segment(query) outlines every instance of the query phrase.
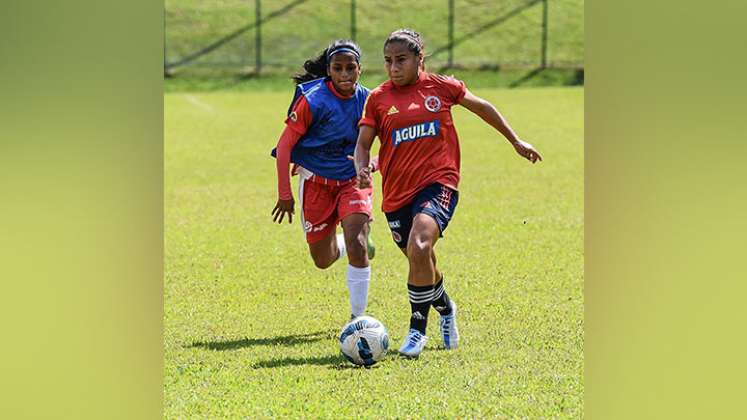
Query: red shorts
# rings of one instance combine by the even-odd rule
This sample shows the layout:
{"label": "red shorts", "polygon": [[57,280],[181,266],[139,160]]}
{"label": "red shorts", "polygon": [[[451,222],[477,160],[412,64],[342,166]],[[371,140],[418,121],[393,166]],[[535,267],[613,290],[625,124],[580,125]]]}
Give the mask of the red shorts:
{"label": "red shorts", "polygon": [[347,182],[341,181],[342,185],[334,185],[339,182],[325,183],[316,176],[309,179],[300,179],[299,184],[299,196],[301,200],[301,221],[308,243],[315,243],[334,233],[337,225],[343,218],[355,213],[365,213],[370,219],[372,212],[373,188],[359,189],[354,179]]}

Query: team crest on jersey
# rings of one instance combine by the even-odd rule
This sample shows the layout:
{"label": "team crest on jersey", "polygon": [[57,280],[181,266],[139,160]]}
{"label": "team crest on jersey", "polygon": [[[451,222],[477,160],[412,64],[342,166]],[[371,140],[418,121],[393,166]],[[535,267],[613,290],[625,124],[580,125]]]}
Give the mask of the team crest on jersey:
{"label": "team crest on jersey", "polygon": [[425,98],[424,104],[427,110],[431,112],[438,112],[441,108],[441,99],[436,96],[429,96]]}
{"label": "team crest on jersey", "polygon": [[394,146],[396,146],[403,142],[407,142],[429,137],[436,137],[440,131],[440,120],[434,120],[427,122],[421,123],[407,127],[396,129],[392,131],[392,141]]}

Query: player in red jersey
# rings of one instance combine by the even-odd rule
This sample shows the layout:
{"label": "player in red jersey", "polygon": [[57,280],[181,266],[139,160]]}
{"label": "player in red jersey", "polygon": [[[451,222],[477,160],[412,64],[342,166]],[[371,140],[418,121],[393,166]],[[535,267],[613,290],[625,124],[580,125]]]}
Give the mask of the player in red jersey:
{"label": "player in red jersey", "polygon": [[[294,201],[290,185],[290,162],[294,163],[294,171],[300,175],[299,196],[301,203],[301,222],[313,261],[318,268],[325,269],[347,254],[348,262],[347,276],[352,318],[363,315],[366,309],[371,272],[369,262],[375,250],[369,236],[369,221],[371,217],[372,187],[359,188],[355,181],[356,173],[353,163],[347,158],[353,151],[358,132],[357,124],[369,90],[357,84],[360,73],[360,49],[353,41],[336,40],[315,59],[307,60],[304,65],[305,73],[294,77],[297,88],[286,119],[286,126],[273,153],[277,156],[278,200],[272,212],[274,222],[281,223],[286,215],[290,224],[294,214]],[[335,234],[338,223],[342,225],[343,235]]]}
{"label": "player in red jersey", "polygon": [[451,106],[459,104],[478,115],[506,138],[519,155],[534,163],[543,159],[534,147],[520,139],[492,104],[474,95],[457,79],[425,72],[424,63],[424,45],[419,33],[408,29],[400,29],[390,34],[384,45],[385,66],[390,79],[371,91],[364,110],[355,152],[355,161],[360,188],[372,185],[370,149],[377,134],[381,143],[378,159],[383,181],[383,208],[394,240],[409,260],[408,293],[412,313],[408,335],[399,351],[403,356],[418,357],[427,342],[426,329],[429,309],[432,305],[440,314],[440,329],[445,348],[452,349],[458,347],[459,335],[456,323],[456,305],[444,289],[443,276],[436,266],[435,244],[446,228],[456,208],[460,173],[460,155],[459,144],[451,113]]}

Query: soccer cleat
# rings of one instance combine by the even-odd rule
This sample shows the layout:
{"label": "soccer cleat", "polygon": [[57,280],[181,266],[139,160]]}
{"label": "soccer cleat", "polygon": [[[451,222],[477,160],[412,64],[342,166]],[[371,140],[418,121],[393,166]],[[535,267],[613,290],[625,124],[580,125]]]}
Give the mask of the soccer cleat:
{"label": "soccer cleat", "polygon": [[419,331],[411,328],[405,341],[399,350],[400,354],[406,357],[417,358],[424,348],[428,339],[428,338]]}
{"label": "soccer cleat", "polygon": [[451,299],[451,314],[447,315],[441,315],[439,323],[441,334],[445,348],[448,349],[456,349],[458,346],[459,336],[456,319],[457,307],[456,303]]}
{"label": "soccer cleat", "polygon": [[375,257],[376,249],[373,241],[370,234],[369,234],[367,238],[367,245],[368,257],[369,259],[373,259]]}

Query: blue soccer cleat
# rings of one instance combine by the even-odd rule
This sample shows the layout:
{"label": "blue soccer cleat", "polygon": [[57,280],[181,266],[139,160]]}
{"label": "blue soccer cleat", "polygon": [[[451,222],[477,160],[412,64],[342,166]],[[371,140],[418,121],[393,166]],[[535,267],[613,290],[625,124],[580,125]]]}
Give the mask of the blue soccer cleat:
{"label": "blue soccer cleat", "polygon": [[428,338],[419,331],[411,328],[406,338],[404,343],[399,350],[400,354],[406,357],[417,358],[425,347]]}
{"label": "blue soccer cleat", "polygon": [[455,302],[452,300],[450,301],[452,310],[450,315],[441,315],[439,324],[442,338],[445,348],[452,350],[458,348],[459,336],[456,319],[457,306]]}

